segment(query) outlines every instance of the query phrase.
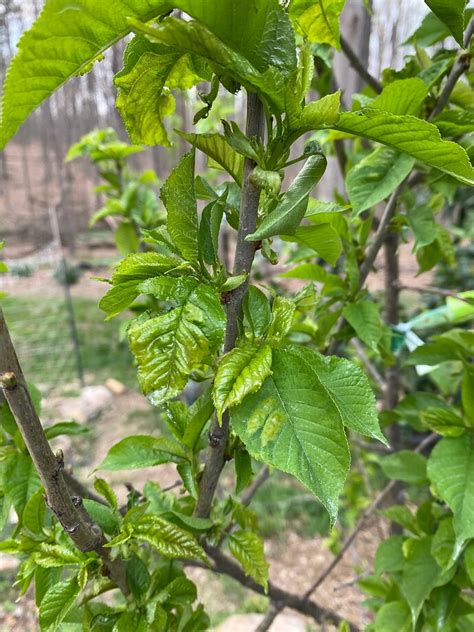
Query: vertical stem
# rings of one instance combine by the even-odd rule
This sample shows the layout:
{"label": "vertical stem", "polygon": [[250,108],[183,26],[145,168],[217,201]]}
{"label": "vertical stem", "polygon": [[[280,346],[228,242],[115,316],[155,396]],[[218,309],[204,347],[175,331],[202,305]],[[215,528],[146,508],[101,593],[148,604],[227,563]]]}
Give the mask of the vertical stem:
{"label": "vertical stem", "polygon": [[[398,254],[399,238],[395,228],[389,229],[385,241],[384,247],[385,263],[385,317],[386,323],[390,326],[396,325],[399,321],[399,259]],[[392,409],[397,405],[399,397],[400,376],[399,375],[399,365],[397,361],[391,366],[387,368],[386,375],[386,384],[384,396],[384,408],[388,410]]]}
{"label": "vertical stem", "polygon": [[[254,161],[247,158],[244,164],[244,175],[241,199],[239,225],[233,270],[234,275],[250,273],[255,253],[255,242],[245,242],[245,237],[255,231],[257,219],[260,191],[253,186],[249,180],[249,176],[255,165]],[[203,517],[209,516],[215,491],[224,463],[225,453],[229,431],[229,416],[227,410],[223,416],[221,427],[215,419],[210,433],[204,471],[200,480],[198,499],[195,512],[196,516]],[[229,352],[235,345],[238,335],[239,319],[243,301],[248,285],[248,281],[231,292],[227,306],[227,321],[224,346],[224,353]],[[262,103],[255,93],[247,93],[247,117],[246,132],[248,137],[255,137],[262,138],[264,127],[264,113]]]}

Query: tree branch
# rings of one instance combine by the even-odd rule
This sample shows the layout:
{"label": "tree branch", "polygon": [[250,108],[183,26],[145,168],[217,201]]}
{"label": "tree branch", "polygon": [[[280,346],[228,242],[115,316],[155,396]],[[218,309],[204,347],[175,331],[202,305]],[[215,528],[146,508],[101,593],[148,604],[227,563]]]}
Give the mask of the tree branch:
{"label": "tree branch", "polygon": [[[249,274],[251,269],[255,253],[255,242],[246,242],[245,237],[256,230],[257,217],[260,192],[249,180],[249,176],[255,165],[254,161],[246,158],[244,165],[244,182],[242,190],[239,225],[233,271],[233,275]],[[200,481],[198,499],[195,511],[195,515],[199,517],[208,517],[211,509],[212,502],[220,474],[225,463],[225,453],[229,431],[229,415],[227,410],[223,416],[221,427],[214,419],[209,437],[209,444],[206,456],[205,467]],[[235,345],[238,335],[239,320],[244,296],[247,290],[248,280],[230,293],[230,297],[227,307],[227,321],[224,348],[224,353],[228,353]],[[262,137],[264,125],[264,112],[262,103],[256,94],[247,92],[247,121],[246,132],[248,137]]]}
{"label": "tree branch", "polygon": [[375,92],[380,93],[383,88],[382,84],[368,72],[367,68],[362,64],[357,55],[345,38],[341,34],[340,38],[341,48],[351,65],[361,78],[375,90]]}
{"label": "tree branch", "polygon": [[64,462],[61,450],[55,455],[52,451],[30,397],[24,376],[18,361],[2,310],[0,308],[0,387],[16,422],[43,485],[47,504],[54,513],[64,529],[79,550],[83,552],[94,552],[101,557],[108,569],[112,579],[125,595],[129,592],[126,580],[125,568],[120,559],[112,560],[109,551],[102,546],[106,543],[104,535],[98,526],[93,523],[82,505],[82,498],[78,496],[71,497],[64,476]]}
{"label": "tree branch", "polygon": [[[268,589],[268,595],[273,603],[283,604],[283,607],[288,607],[313,618],[318,623],[330,622],[338,626],[344,621],[338,614],[331,610],[325,608],[308,599],[282,589],[269,582]],[[211,569],[215,573],[228,575],[244,586],[260,594],[265,595],[263,587],[255,582],[250,577],[246,576],[240,566],[232,560],[219,549],[206,545],[205,548],[207,553],[214,563]],[[354,624],[349,622],[350,632],[358,632],[358,627]]]}

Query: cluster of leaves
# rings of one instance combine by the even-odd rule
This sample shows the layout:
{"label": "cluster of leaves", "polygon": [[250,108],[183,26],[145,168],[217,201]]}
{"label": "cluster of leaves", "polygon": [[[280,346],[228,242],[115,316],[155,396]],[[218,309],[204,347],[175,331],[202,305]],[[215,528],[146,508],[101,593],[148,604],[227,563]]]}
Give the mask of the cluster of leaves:
{"label": "cluster of leaves", "polygon": [[119,140],[115,130],[109,128],[101,130],[96,130],[85,135],[76,143],[70,147],[65,160],[70,161],[82,156],[87,156],[97,168],[99,176],[104,180],[104,184],[98,185],[94,191],[106,195],[106,203],[93,216],[90,221],[90,226],[107,217],[121,218],[115,232],[115,239],[118,250],[123,255],[139,251],[142,230],[157,227],[163,223],[164,217],[159,205],[154,188],[158,183],[156,175],[151,169],[137,175],[127,167],[127,159],[131,156],[143,151],[143,147],[130,145]]}
{"label": "cluster of leaves", "polygon": [[[99,166],[109,200],[94,218],[122,215],[117,245],[128,256],[116,267],[100,306],[110,319],[128,308],[139,312],[127,329],[143,393],[163,411],[170,436],[134,435],[112,446],[100,469],[115,470],[175,463],[186,493],[177,498],[149,482],[121,508],[111,487],[101,478],[94,485],[104,501],[84,500],[88,513],[107,535],[112,556],[125,562],[132,599],[113,608],[95,599],[115,584],[105,578],[98,555],[77,553],[44,507],[36,474],[5,403],[1,408],[4,520],[11,504],[19,517],[14,536],[0,546],[25,558],[17,580],[24,591],[34,577],[42,629],[53,630],[66,621],[105,630],[150,629],[191,632],[209,625],[201,607],[193,608],[197,591],[174,560],[208,561],[202,543],[226,543],[247,574],[266,588],[269,573],[254,513],[236,499],[253,479],[253,458],[292,474],[322,501],[333,524],[350,463],[349,439],[355,432],[385,443],[369,378],[351,359],[322,355],[330,341],[346,342],[355,336],[364,344],[370,361],[382,369],[395,363],[399,343],[409,339],[407,325],[395,334],[381,319],[375,297],[364,290],[361,272],[375,224],[375,206],[396,192],[415,168],[419,174],[399,196],[392,228],[412,241],[421,272],[454,260],[450,231],[436,219],[436,213],[457,200],[459,184],[474,184],[471,161],[472,89],[462,79],[451,93],[450,106],[433,118],[433,107],[456,60],[457,51],[441,48],[431,57],[419,46],[441,40],[450,32],[461,45],[465,20],[464,2],[429,1],[432,12],[411,38],[416,50],[400,71],[386,70],[379,95],[369,87],[354,96],[351,111],[340,111],[340,91],[329,92],[329,82],[314,77],[314,65],[326,65],[338,43],[342,0],[292,0],[286,7],[276,0],[129,0],[113,6],[105,2],[48,0],[34,25],[23,37],[5,84],[0,138],[4,145],[43,98],[75,74],[87,71],[109,45],[133,31],[116,83],[118,107],[135,144],[169,144],[164,119],[174,108],[172,90],[186,90],[206,79],[212,86],[196,119],[208,115],[221,87],[233,93],[242,88],[258,95],[266,115],[266,138],[247,137],[235,122],[224,122],[222,132],[182,134],[191,145],[161,189],[165,219],[149,187],[150,177],[131,178],[125,168],[126,157],[140,149],[120,143],[110,130],[92,133],[71,149],[69,159],[87,153]],[[423,368],[426,391],[412,393],[380,418],[385,423],[408,424],[415,433],[431,430],[442,437],[429,457],[402,450],[384,458],[380,465],[387,476],[407,483],[417,512],[402,504],[385,512],[404,529],[379,547],[374,576],[362,580],[376,614],[373,630],[468,629],[474,604],[464,589],[472,587],[473,492],[471,476],[473,415],[472,332],[451,330],[418,347],[407,360],[407,374],[418,383],[414,366]],[[247,269],[230,275],[219,255],[223,217],[233,229],[240,229],[240,193],[249,183],[260,193],[256,229],[245,237],[267,260],[287,266],[280,277],[302,281],[300,290],[286,297],[272,287],[251,285]],[[230,421],[231,434],[224,455],[235,467],[235,494],[214,503],[209,518],[194,517],[203,469],[201,455],[212,416]],[[347,195],[328,203],[310,197],[326,168],[326,155],[343,139],[347,152],[344,172]],[[214,188],[194,170],[197,149],[223,170],[226,180]],[[286,191],[281,191],[286,166],[305,163]],[[313,134],[299,157],[290,160],[291,147],[306,134]],[[243,289],[245,293],[240,316],[224,308]],[[184,403],[188,382],[199,383],[199,397],[189,406]],[[237,343],[222,353],[226,330],[237,324]],[[254,165],[246,183],[244,165]],[[312,87],[321,98],[308,102]],[[175,17],[175,8],[188,17]]]}

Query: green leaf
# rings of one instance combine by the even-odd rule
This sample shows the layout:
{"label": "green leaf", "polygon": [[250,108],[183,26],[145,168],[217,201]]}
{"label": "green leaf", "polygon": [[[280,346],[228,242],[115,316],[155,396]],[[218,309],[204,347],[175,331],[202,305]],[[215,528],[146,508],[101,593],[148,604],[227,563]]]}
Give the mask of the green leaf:
{"label": "green leaf", "polygon": [[118,502],[117,497],[113,489],[108,482],[101,478],[96,478],[94,482],[94,487],[99,494],[104,497],[110,506],[116,511],[118,510]]}
{"label": "green leaf", "polygon": [[89,433],[91,429],[76,422],[70,421],[72,422],[63,421],[65,422],[59,422],[51,426],[44,428],[45,433],[46,437],[50,440],[58,436],[75,436]]}
{"label": "green leaf", "polygon": [[198,261],[198,227],[197,206],[194,185],[194,150],[183,156],[179,164],[171,173],[161,191],[161,196],[167,210],[167,228],[175,244],[185,259],[191,261]]}
{"label": "green leaf", "polygon": [[319,224],[308,226],[300,226],[296,228],[292,236],[284,236],[285,240],[294,241],[310,248],[319,256],[328,262],[330,265],[335,266],[342,251],[342,243],[338,233],[332,225],[328,223],[317,223]]}
{"label": "green leaf", "polygon": [[35,563],[44,568],[60,568],[69,565],[77,565],[82,561],[81,554],[77,551],[69,548],[63,545],[54,545],[42,542],[40,550],[35,553]]}
{"label": "green leaf", "polygon": [[210,203],[203,209],[199,229],[199,253],[205,263],[209,265],[216,265],[220,259],[218,253],[220,228],[224,212],[224,208],[221,199]]}
{"label": "green leaf", "polygon": [[456,546],[453,556],[457,557],[465,541],[474,537],[474,441],[471,431],[460,437],[452,438],[444,438],[435,446],[428,460],[428,475],[437,494],[446,502],[453,512],[454,516],[454,527],[456,535]]}
{"label": "green leaf", "polygon": [[406,549],[406,559],[403,574],[400,585],[401,590],[404,595],[411,610],[413,627],[415,625],[424,602],[428,597],[433,589],[437,584],[441,571],[436,561],[431,554],[431,538],[424,538],[422,539],[409,541],[409,545]]}
{"label": "green leaf", "polygon": [[427,204],[413,207],[407,210],[407,218],[416,240],[414,247],[414,251],[416,252],[420,249],[433,243],[437,237],[437,230],[436,223],[433,216],[433,209]]}
{"label": "green leaf", "polygon": [[[201,22],[193,21],[185,21],[170,17],[160,22],[159,26],[154,28],[135,20],[131,20],[134,30],[147,36],[151,41],[158,42],[171,47],[203,58],[209,61],[216,73],[233,79],[233,84],[242,84],[248,89],[257,92],[279,112],[284,112],[284,88],[287,71],[272,65],[267,67],[264,72],[259,71],[241,52],[233,48],[230,41],[224,40],[217,36]],[[240,44],[245,41],[246,37],[240,37]],[[200,2],[194,5],[199,6]]]}
{"label": "green leaf", "polygon": [[122,255],[125,256],[131,253],[137,252],[139,248],[139,239],[134,226],[130,221],[122,221],[117,228],[115,232],[115,240],[117,248]]}
{"label": "green leaf", "polygon": [[442,140],[438,130],[435,125],[410,115],[398,115],[377,110],[366,109],[353,112],[345,112],[341,114],[336,128],[342,131],[371,139],[408,154],[430,166],[440,170],[452,176],[465,184],[474,184],[474,170],[464,149],[459,145],[451,141]]}
{"label": "green leaf", "polygon": [[222,341],[225,327],[225,315],[216,291],[208,285],[200,284],[191,291],[183,304],[159,316],[131,325],[128,331],[130,347],[136,358],[139,367],[138,374],[141,386],[145,394],[149,395],[155,405],[165,402],[179,394],[186,384],[191,372],[204,365],[209,355],[219,347]]}
{"label": "green leaf", "polygon": [[165,255],[155,252],[140,253],[132,254],[127,257],[119,264],[112,277],[112,287],[99,302],[99,307],[107,313],[107,319],[117,315],[126,308],[136,299],[140,292],[139,285],[143,280],[161,275],[174,269],[183,261],[173,256]]}
{"label": "green leaf", "polygon": [[23,35],[18,46],[19,50],[8,71],[4,85],[2,116],[0,131],[0,149],[10,140],[28,116],[41,102],[72,77],[88,71],[95,60],[100,58],[104,51],[129,33],[131,29],[127,18],[133,17],[146,22],[167,10],[169,3],[162,0],[126,0],[118,5],[100,4],[93,0],[77,0],[73,3],[63,0],[48,0],[32,28]]}
{"label": "green leaf", "polygon": [[380,464],[386,476],[389,478],[419,485],[424,485],[428,482],[426,470],[427,465],[426,460],[421,454],[406,450],[402,450],[392,454],[381,458]]}
{"label": "green leaf", "polygon": [[412,620],[410,610],[406,603],[402,601],[395,601],[384,604],[378,612],[375,619],[374,628],[376,632],[412,632]]}
{"label": "green leaf", "polygon": [[465,6],[465,0],[425,0],[425,3],[429,6],[431,10],[448,28],[450,32],[461,47],[463,47],[464,14]]}
{"label": "green leaf", "polygon": [[380,543],[376,551],[374,567],[375,569],[375,574],[379,575],[383,572],[391,573],[403,570],[405,562],[402,547],[405,538],[401,535],[396,535],[388,538]]}
{"label": "green leaf", "polygon": [[264,218],[257,230],[245,239],[252,241],[257,241],[280,234],[292,234],[299,225],[305,214],[309,194],[323,175],[326,167],[326,158],[321,154],[317,154],[309,157],[304,166],[291,185],[277,206],[268,216]]}
{"label": "green leaf", "polygon": [[406,79],[397,80],[385,86],[383,90],[370,104],[370,108],[401,115],[418,115],[422,105],[428,94],[428,87],[424,81],[415,77]]}
{"label": "green leaf", "polygon": [[350,201],[356,216],[365,210],[374,206],[390,195],[407,176],[413,168],[415,161],[413,157],[387,147],[379,147],[353,166],[346,178],[346,186]]}
{"label": "green leaf", "polygon": [[41,488],[33,494],[28,500],[23,511],[22,520],[23,527],[27,529],[34,534],[41,534],[44,522],[44,519],[46,511],[46,504],[43,490]]}
{"label": "green leaf", "polygon": [[190,533],[171,523],[158,517],[149,515],[144,515],[138,523],[133,525],[133,538],[149,543],[154,548],[163,556],[167,558],[196,559],[200,559],[207,562],[207,558],[206,554],[194,537]]}
{"label": "green leaf", "polygon": [[406,41],[405,44],[409,43],[420,46],[422,48],[426,48],[448,37],[449,35],[449,31],[444,23],[439,20],[433,13],[429,12],[425,17],[420,25]]}
{"label": "green leaf", "polygon": [[196,134],[179,132],[179,135],[220,165],[228,173],[232,176],[239,186],[242,185],[244,159],[242,155],[236,152],[229,144],[227,140],[224,136],[215,133],[203,134]]}
{"label": "green leaf", "polygon": [[224,411],[242,402],[246,396],[259,390],[263,382],[271,373],[272,351],[269,345],[258,347],[250,344],[235,348],[225,355],[221,360],[214,379],[213,399],[219,422],[222,423],[222,415]]}
{"label": "green leaf", "polygon": [[247,450],[242,447],[236,449],[234,455],[234,459],[236,475],[236,494],[239,494],[248,486],[254,475],[251,458]]}
{"label": "green leaf", "polygon": [[301,116],[298,121],[297,127],[302,131],[307,130],[317,129],[321,127],[336,125],[338,122],[340,114],[340,101],[341,91],[339,90],[334,93],[329,94],[316,101],[311,102],[302,109]]}
{"label": "green leaf", "polygon": [[174,439],[162,437],[158,438],[147,435],[135,435],[125,438],[118,442],[111,448],[106,456],[97,469],[107,470],[116,471],[114,470],[134,469],[152,466],[187,457],[186,451]]}
{"label": "green leaf", "polygon": [[343,310],[343,316],[353,328],[359,338],[372,349],[376,351],[384,332],[383,326],[381,321],[378,307],[375,303],[367,301],[359,301],[359,302],[346,305]]}
{"label": "green leaf", "polygon": [[234,0],[223,0],[207,2],[192,0],[175,0],[171,4],[205,25],[214,34],[244,56],[257,68],[263,72],[272,64],[287,73],[296,66],[295,43],[291,25],[286,14],[280,6],[277,0],[242,0],[236,4]]}
{"label": "green leaf", "polygon": [[59,627],[66,616],[71,609],[80,591],[80,589],[76,576],[69,579],[57,583],[50,587],[42,599],[39,611],[39,621],[42,632],[55,632]]}
{"label": "green leaf", "polygon": [[470,133],[474,127],[474,112],[458,109],[452,109],[443,112],[432,121],[438,128],[443,136],[459,136]]}
{"label": "green leaf", "polygon": [[466,425],[469,425],[471,428],[474,427],[474,367],[467,363],[465,363],[464,368],[461,394],[462,392],[462,404],[463,410],[466,420]]}
{"label": "green leaf", "polygon": [[85,498],[83,501],[84,506],[87,512],[95,523],[107,534],[113,534],[117,532],[119,527],[119,522],[116,513],[108,506],[93,500]]}
{"label": "green leaf", "polygon": [[294,25],[295,29],[307,38],[310,42],[321,43],[326,43],[340,50],[339,33],[339,19],[346,0],[292,0],[289,7],[289,15]]}
{"label": "green leaf", "polygon": [[435,533],[433,534],[431,546],[431,554],[436,560],[441,569],[445,569],[451,567],[454,561],[453,556],[453,552],[455,544],[455,535],[452,517],[448,517],[441,520]]}
{"label": "green leaf", "polygon": [[250,330],[254,337],[258,338],[263,335],[270,325],[271,319],[271,309],[267,298],[263,292],[254,286],[250,285],[244,298],[243,309],[245,323]]}
{"label": "green leaf", "polygon": [[178,88],[182,90],[189,89],[204,78],[201,74],[189,55],[170,47],[152,43],[144,37],[138,35],[128,44],[124,57],[124,68],[115,76],[114,81],[119,90],[117,100],[117,106],[122,116],[126,128],[132,142],[139,144],[170,146],[170,142],[163,121],[164,117],[173,114],[175,107],[175,102],[170,90]]}
{"label": "green leaf", "polygon": [[266,379],[259,392],[248,396],[241,404],[231,410],[232,425],[252,456],[294,475],[318,496],[328,510],[334,522],[337,512],[337,499],[343,485],[349,466],[349,453],[343,425],[380,437],[374,399],[365,375],[350,362],[337,358],[325,358],[312,350],[291,346],[273,351],[272,375]]}
{"label": "green leaf", "polygon": [[240,530],[229,536],[229,547],[232,554],[241,564],[246,575],[250,576],[257,583],[263,586],[266,593],[268,589],[268,564],[265,558],[263,542],[259,536],[253,532]]}
{"label": "green leaf", "polygon": [[127,583],[129,587],[136,599],[140,600],[146,592],[150,584],[151,578],[146,565],[141,558],[134,554],[132,554],[130,558],[126,562],[126,567]]}
{"label": "green leaf", "polygon": [[24,508],[31,497],[41,486],[39,478],[34,465],[29,455],[22,453],[16,453],[14,457],[6,461],[4,470],[5,494],[10,497],[20,522]]}

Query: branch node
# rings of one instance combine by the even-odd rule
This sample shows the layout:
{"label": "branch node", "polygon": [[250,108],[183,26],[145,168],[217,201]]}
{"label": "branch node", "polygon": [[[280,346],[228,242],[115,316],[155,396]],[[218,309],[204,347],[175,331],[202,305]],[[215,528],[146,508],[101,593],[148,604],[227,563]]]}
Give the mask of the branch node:
{"label": "branch node", "polygon": [[83,503],[83,499],[79,496],[75,496],[77,495],[73,496],[72,495],[71,499],[75,507],[80,507]]}
{"label": "branch node", "polygon": [[0,375],[0,383],[3,388],[10,391],[15,389],[17,385],[17,378],[14,372],[8,371]]}
{"label": "branch node", "polygon": [[209,442],[209,446],[213,448],[216,448],[220,446],[222,438],[221,436],[211,431],[208,435]]}

